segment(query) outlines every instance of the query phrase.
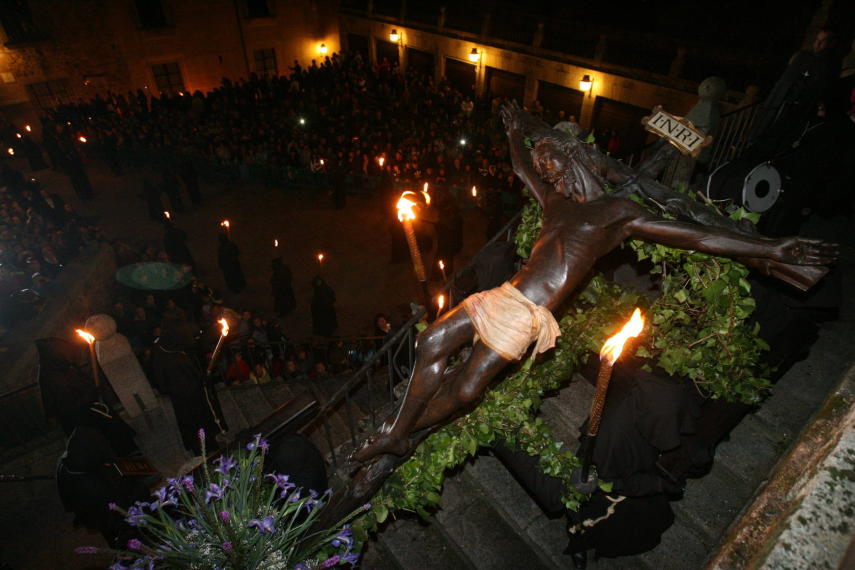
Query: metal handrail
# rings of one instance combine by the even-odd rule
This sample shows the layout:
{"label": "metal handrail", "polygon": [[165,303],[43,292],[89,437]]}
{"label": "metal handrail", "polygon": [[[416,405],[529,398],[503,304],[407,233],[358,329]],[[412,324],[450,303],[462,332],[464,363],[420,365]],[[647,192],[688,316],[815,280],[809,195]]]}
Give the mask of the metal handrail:
{"label": "metal handrail", "polygon": [[[332,394],[324,405],[319,409],[317,414],[302,427],[300,431],[307,431],[320,422],[334,469],[338,466],[336,446],[328,420],[329,416],[344,402],[347,427],[351,445],[355,446],[358,431],[353,413],[351,395],[355,390],[363,385],[367,385],[369,389],[370,413],[372,420],[372,425],[376,427],[376,413],[371,386],[371,371],[385,358],[388,363],[389,385],[389,402],[394,401],[394,388],[396,378],[401,380],[409,375],[414,363],[414,354],[412,349],[415,325],[422,320],[427,311],[424,307],[420,307],[407,322],[386,341],[347,381]],[[408,347],[407,367],[396,367],[396,361],[403,347]]]}
{"label": "metal handrail", "polygon": [[761,103],[753,103],[722,115],[716,139],[711,150],[711,157],[708,168],[710,172],[720,165],[737,157],[745,148],[749,140],[748,136],[752,129]]}

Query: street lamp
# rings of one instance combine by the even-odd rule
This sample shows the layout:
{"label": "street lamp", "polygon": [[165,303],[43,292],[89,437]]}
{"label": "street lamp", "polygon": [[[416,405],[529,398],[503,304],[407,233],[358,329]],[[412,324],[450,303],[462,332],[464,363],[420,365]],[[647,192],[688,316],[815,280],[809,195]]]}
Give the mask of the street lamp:
{"label": "street lamp", "polygon": [[322,55],[326,55],[328,51],[328,49],[325,43],[321,43],[318,48],[319,53]]}
{"label": "street lamp", "polygon": [[396,43],[400,39],[400,35],[396,29],[393,29],[389,35],[389,38],[391,42]]}
{"label": "street lamp", "polygon": [[471,52],[469,53],[468,58],[472,63],[477,63],[479,60],[481,55],[476,48],[472,48]]}
{"label": "street lamp", "polygon": [[579,87],[583,92],[587,92],[591,90],[593,82],[591,76],[587,74],[585,74],[579,83]]}

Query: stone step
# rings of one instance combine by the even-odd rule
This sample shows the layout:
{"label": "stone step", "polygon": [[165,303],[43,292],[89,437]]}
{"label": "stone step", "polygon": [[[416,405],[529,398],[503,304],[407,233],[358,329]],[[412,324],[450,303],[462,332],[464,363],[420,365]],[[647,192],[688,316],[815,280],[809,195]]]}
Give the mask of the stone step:
{"label": "stone step", "polygon": [[249,419],[233,396],[231,389],[222,387],[218,387],[217,394],[223,414],[228,424],[230,433],[237,433],[251,426]]}
{"label": "stone step", "polygon": [[261,387],[253,384],[247,384],[239,386],[231,387],[228,391],[246,418],[247,422],[250,426],[256,425],[269,415],[273,408],[265,396]]}
{"label": "stone step", "polygon": [[486,570],[501,568],[521,568],[534,569],[555,567],[549,559],[521,535],[515,527],[507,523],[504,517],[497,511],[496,506],[466,472],[471,466],[467,465],[457,473],[446,479],[440,502],[440,509],[433,518],[441,525],[443,533],[464,552],[474,568]]}
{"label": "stone step", "polygon": [[567,544],[566,517],[548,518],[541,509],[498,459],[490,455],[482,454],[462,471],[461,476],[477,487],[489,500],[503,520],[530,544],[551,567],[569,567],[572,563],[570,556],[562,553]]}
{"label": "stone step", "polygon": [[386,568],[399,570],[442,568],[460,570],[476,568],[462,551],[461,553],[455,544],[447,539],[436,524],[411,517],[405,517],[384,524],[376,541],[372,543],[361,566],[369,570],[377,570]]}
{"label": "stone step", "polygon": [[561,390],[554,396],[545,399],[541,407],[541,415],[550,426],[557,441],[562,441],[568,449],[574,449],[578,447],[579,427],[587,417],[590,409],[590,405],[595,389],[592,385],[579,375],[574,375],[570,384]]}

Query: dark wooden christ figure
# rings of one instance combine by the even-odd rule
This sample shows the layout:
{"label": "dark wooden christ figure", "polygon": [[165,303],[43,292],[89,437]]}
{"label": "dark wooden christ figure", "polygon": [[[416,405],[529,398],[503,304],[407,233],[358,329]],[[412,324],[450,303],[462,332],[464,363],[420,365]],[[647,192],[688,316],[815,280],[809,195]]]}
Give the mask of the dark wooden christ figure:
{"label": "dark wooden christ figure", "polygon": [[[411,434],[439,426],[468,409],[482,397],[496,375],[514,360],[519,360],[533,342],[537,353],[550,349],[559,331],[551,313],[578,289],[597,260],[628,239],[638,239],[678,248],[737,258],[767,274],[790,265],[823,265],[835,260],[837,245],[796,237],[776,239],[747,235],[722,228],[664,219],[656,216],[629,199],[610,197],[604,192],[604,178],[578,141],[567,145],[567,137],[544,129],[536,133],[530,132],[531,117],[514,106],[506,106],[501,113],[507,129],[513,168],[543,208],[543,224],[527,264],[502,287],[470,297],[429,326],[418,338],[414,371],[402,406],[352,457],[361,463],[383,454],[406,455],[411,449]],[[448,369],[449,357],[476,338],[471,354],[459,369]],[[523,141],[528,135],[535,145],[529,153]]]}

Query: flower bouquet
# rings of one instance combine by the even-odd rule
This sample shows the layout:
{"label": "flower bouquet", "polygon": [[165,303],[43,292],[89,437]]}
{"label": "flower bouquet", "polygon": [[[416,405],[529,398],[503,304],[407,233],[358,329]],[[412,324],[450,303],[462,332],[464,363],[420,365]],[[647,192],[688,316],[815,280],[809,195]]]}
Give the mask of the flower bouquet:
{"label": "flower bouquet", "polygon": [[[287,475],[275,473],[263,474],[263,461],[269,444],[258,435],[234,456],[220,456],[211,467],[204,462],[195,477],[191,474],[168,480],[166,485],[155,491],[151,502],[138,502],[126,510],[112,504],[107,507],[122,514],[129,525],[138,529],[140,536],[127,540],[126,549],[113,551],[117,559],[110,570],[175,568],[239,570],[308,570],[355,564],[359,556],[354,550],[355,542],[347,522],[371,506],[365,505],[330,529],[312,529],[329,490],[321,496],[313,490],[305,492],[290,481]],[[104,551],[98,547],[82,546],[75,551],[82,554]],[[204,455],[205,433],[199,430]]]}

